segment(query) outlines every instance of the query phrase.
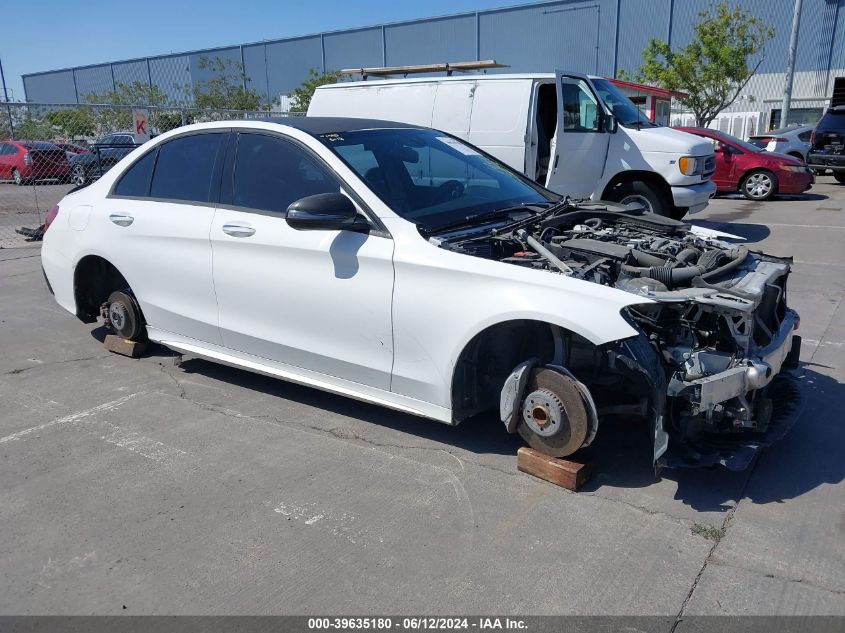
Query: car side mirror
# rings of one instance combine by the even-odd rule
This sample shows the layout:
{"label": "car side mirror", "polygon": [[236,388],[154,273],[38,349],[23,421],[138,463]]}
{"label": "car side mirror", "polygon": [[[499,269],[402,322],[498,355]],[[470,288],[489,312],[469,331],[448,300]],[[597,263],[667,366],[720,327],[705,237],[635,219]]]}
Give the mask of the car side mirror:
{"label": "car side mirror", "polygon": [[348,197],[341,193],[323,193],[304,197],[293,202],[287,209],[285,216],[287,223],[293,228],[299,230],[360,230],[365,223],[360,221],[356,207]]}

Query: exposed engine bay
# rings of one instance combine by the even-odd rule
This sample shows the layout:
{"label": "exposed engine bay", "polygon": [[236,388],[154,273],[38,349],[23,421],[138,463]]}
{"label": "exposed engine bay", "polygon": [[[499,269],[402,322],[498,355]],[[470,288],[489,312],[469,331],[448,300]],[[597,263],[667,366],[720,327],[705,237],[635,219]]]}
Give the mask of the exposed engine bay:
{"label": "exposed engine bay", "polygon": [[[557,407],[568,396],[573,402],[579,398],[574,390],[560,391],[556,400],[549,396],[555,389],[541,388],[528,394],[532,404],[518,413],[520,425],[502,416],[510,431],[517,427],[529,443],[544,452],[560,456],[589,445],[601,420],[609,416],[642,417],[652,423],[656,463],[669,466],[724,465],[735,470],[746,467],[757,449],[784,435],[799,411],[800,393],[787,370],[797,367],[800,344],[798,314],[787,307],[786,294],[791,259],[771,256],[717,238],[678,221],[603,202],[565,205],[554,213],[516,213],[492,226],[474,226],[439,234],[429,239],[442,248],[609,286],[643,297],[644,302],[626,309],[627,317],[641,335],[597,351],[579,340],[568,340],[562,369],[581,385],[587,416],[573,414],[573,408]],[[552,442],[551,432],[567,418],[586,418],[583,432],[565,428],[566,441]],[[510,390],[518,389],[519,375],[514,373]]]}

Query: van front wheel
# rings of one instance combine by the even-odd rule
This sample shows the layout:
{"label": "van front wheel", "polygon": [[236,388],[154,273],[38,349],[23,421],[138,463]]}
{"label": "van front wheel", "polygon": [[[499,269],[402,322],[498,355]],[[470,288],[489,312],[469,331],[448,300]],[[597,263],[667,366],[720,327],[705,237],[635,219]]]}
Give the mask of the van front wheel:
{"label": "van front wheel", "polygon": [[646,182],[640,181],[633,181],[621,183],[612,190],[608,196],[608,199],[623,204],[638,204],[644,207],[648,213],[649,212],[668,217],[672,216],[672,207],[666,199],[662,192]]}

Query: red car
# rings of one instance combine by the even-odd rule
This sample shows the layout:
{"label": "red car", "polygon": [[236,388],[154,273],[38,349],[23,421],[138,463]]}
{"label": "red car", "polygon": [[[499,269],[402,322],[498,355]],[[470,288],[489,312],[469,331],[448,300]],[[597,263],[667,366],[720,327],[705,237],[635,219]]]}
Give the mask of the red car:
{"label": "red car", "polygon": [[778,194],[801,194],[811,188],[814,182],[814,175],[811,169],[801,160],[788,155],[765,151],[760,148],[717,130],[698,128],[678,127],[677,129],[709,139],[713,142],[716,159],[716,169],[712,177],[719,193],[739,192],[751,200],[766,200]]}
{"label": "red car", "polygon": [[52,143],[41,141],[9,140],[0,143],[0,180],[12,180],[19,185],[27,184],[31,180],[56,179],[67,181],[70,175],[70,167],[65,151]]}

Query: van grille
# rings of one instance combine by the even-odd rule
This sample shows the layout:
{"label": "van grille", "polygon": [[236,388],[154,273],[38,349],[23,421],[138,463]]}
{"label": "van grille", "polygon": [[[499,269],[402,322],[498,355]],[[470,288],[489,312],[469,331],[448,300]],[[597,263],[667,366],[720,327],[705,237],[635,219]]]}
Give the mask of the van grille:
{"label": "van grille", "polygon": [[716,160],[715,155],[711,155],[706,158],[705,161],[703,173],[702,175],[704,179],[709,179],[715,171],[716,165]]}

